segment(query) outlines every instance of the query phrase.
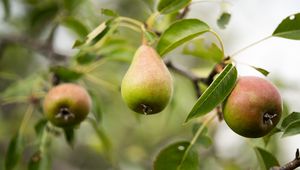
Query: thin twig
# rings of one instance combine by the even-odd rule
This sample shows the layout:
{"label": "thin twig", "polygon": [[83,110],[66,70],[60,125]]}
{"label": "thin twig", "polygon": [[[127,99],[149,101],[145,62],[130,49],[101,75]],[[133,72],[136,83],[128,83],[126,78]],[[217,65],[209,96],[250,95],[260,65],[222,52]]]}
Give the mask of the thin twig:
{"label": "thin twig", "polygon": [[183,75],[188,78],[192,80],[193,81],[200,81],[198,80],[202,78],[199,78],[199,77],[188,70],[184,68],[183,67],[176,64],[175,64],[169,60],[166,60],[165,62],[166,66],[180,74]]}
{"label": "thin twig", "polygon": [[68,57],[68,56],[55,52],[47,43],[43,43],[25,36],[16,36],[10,35],[8,36],[4,36],[0,37],[0,44],[4,44],[6,45],[10,44],[14,44],[22,46],[29,49],[37,52],[41,54],[50,59],[52,59],[56,61],[66,61]]}
{"label": "thin twig", "polygon": [[286,164],[280,167],[276,166],[277,167],[273,167],[269,170],[293,170],[299,167],[300,167],[300,157],[299,150],[298,148],[295,154],[295,159],[290,162],[289,162]]}
{"label": "thin twig", "polygon": [[190,10],[189,5],[185,7],[182,12],[178,14],[177,19],[181,19],[185,18],[185,17]]}
{"label": "thin twig", "polygon": [[214,78],[214,76],[222,71],[225,66],[225,62],[228,59],[224,59],[224,62],[217,64],[215,66],[208,76],[206,77],[200,77],[196,75],[190,71],[183,67],[179,65],[175,64],[169,60],[166,60],[164,61],[167,67],[172,70],[182,75],[191,80],[194,86],[196,93],[198,99],[200,97],[202,93],[200,88],[199,86],[199,82],[201,82],[207,85],[207,86],[211,84],[213,82]]}
{"label": "thin twig", "polygon": [[203,78],[199,77],[188,70],[184,68],[183,67],[173,63],[169,60],[166,60],[165,62],[166,66],[179,74],[180,74],[186,77],[192,81],[196,92],[197,98],[199,98],[200,97],[202,93],[198,83],[200,81],[205,81],[205,78]]}
{"label": "thin twig", "polygon": [[[222,62],[220,63],[215,65],[213,69],[203,83],[207,84],[205,85],[209,85],[213,82],[215,75],[216,75],[221,72],[226,65],[224,62]],[[225,61],[228,59],[223,60]]]}
{"label": "thin twig", "polygon": [[218,105],[216,108],[217,113],[218,117],[218,119],[220,122],[224,119],[221,105]]}
{"label": "thin twig", "polygon": [[53,45],[54,39],[56,32],[57,29],[59,25],[57,24],[55,24],[52,28],[48,37],[45,44],[52,50],[53,50]]}

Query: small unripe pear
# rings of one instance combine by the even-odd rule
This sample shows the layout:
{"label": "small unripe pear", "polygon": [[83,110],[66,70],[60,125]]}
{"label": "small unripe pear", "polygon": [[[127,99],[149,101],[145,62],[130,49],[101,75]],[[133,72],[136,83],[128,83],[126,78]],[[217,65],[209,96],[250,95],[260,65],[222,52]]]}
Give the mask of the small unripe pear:
{"label": "small unripe pear", "polygon": [[281,97],[277,89],[273,84],[266,80],[262,78],[250,76],[245,76],[239,78],[236,85],[233,90],[224,103],[223,107],[224,119],[229,127],[235,132],[240,135],[246,137],[252,138],[256,138],[264,136],[270,132],[276,125],[279,121],[281,116],[282,108],[282,102]]}
{"label": "small unripe pear", "polygon": [[84,120],[90,111],[91,107],[91,99],[87,91],[82,87],[78,85],[69,83],[65,83],[54,87],[48,92],[44,100],[43,108],[45,116],[50,122],[56,126],[66,128],[74,127]]}
{"label": "small unripe pear", "polygon": [[145,45],[141,45],[137,50],[130,66],[122,81],[121,88],[121,92],[123,99],[130,109],[136,112],[144,114],[152,114],[160,112],[164,109],[170,100],[172,95],[173,87],[172,79],[171,75],[166,66],[161,58],[157,53],[151,46]]}

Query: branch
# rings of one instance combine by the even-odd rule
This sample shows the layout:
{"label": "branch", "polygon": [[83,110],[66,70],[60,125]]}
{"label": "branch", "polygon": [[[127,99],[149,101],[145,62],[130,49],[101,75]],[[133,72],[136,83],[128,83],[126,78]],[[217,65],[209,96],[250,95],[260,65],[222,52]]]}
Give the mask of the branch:
{"label": "branch", "polygon": [[54,39],[57,29],[59,25],[57,24],[55,24],[51,29],[50,33],[47,39],[45,44],[52,50],[53,50],[53,45]]}
{"label": "branch", "polygon": [[190,71],[186,69],[179,65],[173,63],[169,60],[165,60],[165,63],[168,68],[182,75],[191,80],[194,86],[196,93],[198,99],[200,97],[202,93],[198,83],[201,82],[207,85],[207,86],[211,84],[215,75],[221,72],[225,65],[223,61],[222,63],[216,65],[210,73],[207,78],[200,77],[196,75]]}
{"label": "branch", "polygon": [[293,170],[297,168],[298,167],[300,167],[300,157],[299,150],[298,148],[295,154],[295,159],[288,163],[280,167],[272,167],[271,170]]}
{"label": "branch", "polygon": [[213,69],[203,83],[207,84],[205,85],[210,85],[213,81],[216,74],[220,73],[224,68],[226,66],[225,61],[227,61],[227,58],[225,58],[223,62],[220,63],[215,65]]}
{"label": "branch", "polygon": [[173,63],[169,60],[166,60],[165,62],[166,66],[179,74],[180,74],[191,80],[193,82],[195,90],[196,90],[197,98],[199,98],[200,97],[202,93],[200,88],[198,84],[199,80],[204,81],[204,79],[199,77],[188,70],[180,66]]}
{"label": "branch", "polygon": [[19,45],[29,49],[37,52],[41,54],[50,59],[57,61],[66,61],[68,57],[68,56],[55,52],[52,48],[48,43],[43,43],[25,36],[15,36],[11,35],[9,36],[4,36],[0,37],[0,44],[4,45],[13,44]]}
{"label": "branch", "polygon": [[182,12],[177,15],[177,19],[182,19],[186,16],[190,9],[189,10],[189,5],[185,7]]}

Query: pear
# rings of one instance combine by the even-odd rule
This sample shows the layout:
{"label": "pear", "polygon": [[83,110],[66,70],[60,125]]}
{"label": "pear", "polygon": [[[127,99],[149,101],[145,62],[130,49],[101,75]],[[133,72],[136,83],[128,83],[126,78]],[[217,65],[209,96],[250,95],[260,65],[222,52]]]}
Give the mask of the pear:
{"label": "pear", "polygon": [[279,92],[277,88],[270,82],[265,79],[257,77],[251,76],[241,76],[238,80],[236,85],[233,90],[224,103],[223,107],[224,119],[227,124],[233,131],[242,136],[250,138],[258,138],[267,135],[271,130],[275,128],[280,119],[282,111],[282,100]]}
{"label": "pear", "polygon": [[169,102],[172,95],[173,89],[173,84],[171,75],[169,71],[161,58],[157,52],[151,46],[147,45],[141,45],[137,50],[134,56],[131,64],[129,68],[122,81],[121,87],[121,91],[122,97],[125,102],[129,108],[138,113],[147,114],[152,114],[160,112],[166,107]]}
{"label": "pear", "polygon": [[87,116],[91,109],[91,102],[92,104],[91,98],[87,91],[82,87],[78,85],[71,83],[65,83],[54,87],[48,92],[44,99],[43,108],[45,116],[53,125],[60,127],[67,128],[73,127],[81,123]]}

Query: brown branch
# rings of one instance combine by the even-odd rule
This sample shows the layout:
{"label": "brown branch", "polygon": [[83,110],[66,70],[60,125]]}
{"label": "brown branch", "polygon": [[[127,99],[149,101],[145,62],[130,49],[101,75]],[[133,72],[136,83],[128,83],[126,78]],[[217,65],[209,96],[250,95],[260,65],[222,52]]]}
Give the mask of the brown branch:
{"label": "brown branch", "polygon": [[212,82],[215,75],[221,72],[225,65],[223,62],[221,64],[217,64],[206,78],[200,77],[196,75],[190,71],[183,67],[179,65],[175,64],[169,60],[165,60],[165,63],[168,68],[182,75],[191,80],[194,86],[196,93],[198,99],[200,97],[202,93],[200,87],[198,83],[201,82],[207,85],[210,85]]}
{"label": "brown branch", "polygon": [[224,62],[222,62],[220,63],[215,65],[213,69],[205,80],[204,83],[207,85],[211,84],[213,82],[215,75],[221,72],[226,65]]}
{"label": "brown branch", "polygon": [[177,15],[177,19],[181,19],[185,17],[190,10],[189,7],[189,5],[185,7],[182,12]]}
{"label": "brown branch", "polygon": [[45,44],[52,50],[53,50],[53,45],[54,39],[57,29],[59,25],[57,24],[55,24],[51,29],[50,33],[47,39]]}
{"label": "brown branch", "polygon": [[288,163],[280,167],[276,166],[277,167],[273,167],[269,170],[293,170],[297,168],[298,167],[300,167],[300,157],[299,150],[298,148],[295,154],[295,159]]}
{"label": "brown branch", "polygon": [[218,119],[220,122],[224,119],[222,109],[221,104],[217,106],[216,109],[218,117]]}
{"label": "brown branch", "polygon": [[25,36],[15,36],[12,35],[8,36],[4,36],[0,37],[0,44],[5,45],[13,44],[22,46],[29,49],[37,52],[52,60],[59,61],[66,61],[68,57],[68,56],[55,52],[52,48],[48,43],[43,43]]}
{"label": "brown branch", "polygon": [[199,77],[188,70],[178,65],[173,63],[169,60],[166,60],[165,62],[166,66],[179,74],[183,75],[184,76],[192,81],[196,92],[197,98],[199,98],[200,97],[202,93],[200,88],[198,84],[199,80],[204,81],[200,79],[203,79]]}

